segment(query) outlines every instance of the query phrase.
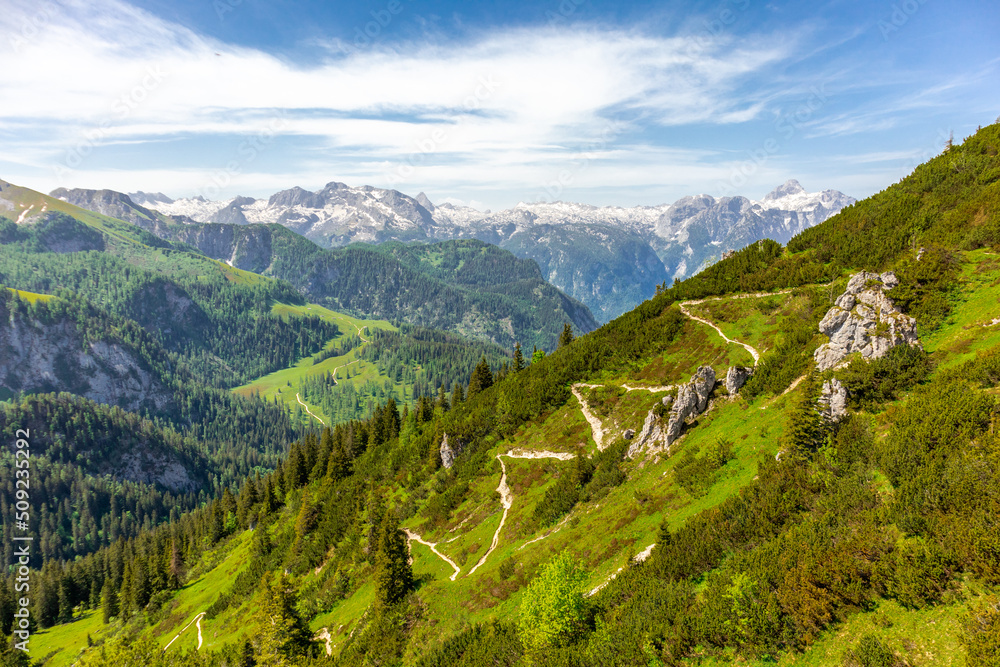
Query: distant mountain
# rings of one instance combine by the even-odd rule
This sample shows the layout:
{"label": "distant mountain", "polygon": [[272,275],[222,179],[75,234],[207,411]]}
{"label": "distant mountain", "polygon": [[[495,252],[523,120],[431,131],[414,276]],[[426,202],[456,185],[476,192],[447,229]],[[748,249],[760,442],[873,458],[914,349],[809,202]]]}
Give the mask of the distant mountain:
{"label": "distant mountain", "polygon": [[388,241],[421,242],[474,238],[508,249],[519,257],[537,260],[546,280],[588,305],[601,321],[611,320],[653,294],[657,284],[690,276],[721,258],[725,253],[766,237],[784,243],[801,230],[824,221],[855,199],[833,190],[808,194],[794,178],[774,190],[760,202],[741,197],[714,198],[708,195],[689,196],[667,206],[601,207],[570,203],[522,203],[505,211],[493,212],[449,204],[434,205],[423,192],[414,198],[397,191],[332,182],[315,193],[297,187],[277,193],[266,200],[239,197],[226,201],[209,201],[202,198],[172,200],[161,194],[136,193],[136,203],[170,216],[182,216],[196,221],[234,224],[277,223],[329,248],[357,242],[380,243]]}
{"label": "distant mountain", "polygon": [[[32,253],[107,250],[114,256],[117,246],[145,246],[198,252],[236,268],[287,281],[299,292],[282,298],[301,298],[301,294],[333,309],[440,329],[490,341],[510,350],[516,341],[527,347],[553,349],[565,322],[571,323],[577,333],[587,333],[599,325],[588,307],[548,284],[536,264],[480,242],[435,244],[434,254],[445,261],[469,262],[461,276],[444,274],[430,264],[404,265],[397,256],[366,247],[324,249],[302,236],[309,230],[294,222],[296,208],[344,197],[358,203],[350,222],[337,228],[334,218],[325,219],[326,230],[342,229],[338,242],[360,240],[344,235],[364,220],[379,228],[365,239],[376,242],[417,237],[434,241],[404,216],[417,216],[423,225],[433,225],[429,211],[412,198],[396,193],[332,184],[318,194],[295,189],[273,195],[270,203],[243,197],[220,203],[199,199],[174,201],[164,195],[126,194],[109,190],[57,189],[50,196],[0,180],[0,215],[15,222],[0,223],[0,244],[14,244]],[[195,293],[187,286],[153,301],[163,312],[136,314],[122,305],[121,313],[150,328],[148,318],[156,316],[157,330],[172,332],[163,343],[205,347],[206,335],[211,341],[205,363],[218,356],[232,365],[247,357],[242,351],[220,344],[226,335],[219,325],[194,318],[198,326],[189,326],[169,309]],[[285,211],[282,225],[261,225],[247,219],[261,219],[254,207]],[[182,211],[195,212],[199,205],[218,223],[196,223]],[[144,206],[148,203],[174,208],[171,214]],[[115,298],[139,288],[118,289]],[[367,217],[357,212],[366,207],[371,212]],[[239,330],[244,339],[251,332]],[[376,214],[382,222],[374,225]]]}
{"label": "distant mountain", "polygon": [[278,225],[206,223],[176,227],[174,238],[192,246],[208,256],[235,267],[288,281],[315,302],[337,310],[343,310],[435,328],[451,330],[470,337],[490,340],[510,350],[516,341],[527,347],[553,348],[565,322],[572,323],[578,333],[593,331],[599,324],[586,306],[547,283],[534,262],[519,259],[507,251],[473,239],[426,244],[407,252],[402,245],[376,246],[357,244],[346,248],[324,249]]}

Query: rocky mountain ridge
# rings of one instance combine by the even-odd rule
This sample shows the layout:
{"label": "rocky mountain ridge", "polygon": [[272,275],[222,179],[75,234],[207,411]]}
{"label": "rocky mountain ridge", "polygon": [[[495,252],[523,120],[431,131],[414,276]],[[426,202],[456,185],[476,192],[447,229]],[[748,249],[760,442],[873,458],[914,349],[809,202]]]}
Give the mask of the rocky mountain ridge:
{"label": "rocky mountain ridge", "polygon": [[161,194],[131,193],[133,202],[164,214],[202,222],[242,224],[276,222],[328,248],[357,242],[436,241],[471,237],[506,248],[520,257],[537,260],[547,281],[586,303],[602,322],[615,318],[654,293],[658,284],[690,276],[724,255],[765,237],[784,243],[803,229],[820,223],[856,200],[835,190],[809,193],[793,178],[757,202],[740,196],[717,199],[707,194],[685,197],[672,204],[633,207],[599,206],[563,202],[523,203],[496,213],[448,203],[435,206],[423,192],[414,198],[397,191],[332,182],[315,193],[297,187],[276,193],[266,200],[243,197],[213,202],[200,198],[171,200]]}

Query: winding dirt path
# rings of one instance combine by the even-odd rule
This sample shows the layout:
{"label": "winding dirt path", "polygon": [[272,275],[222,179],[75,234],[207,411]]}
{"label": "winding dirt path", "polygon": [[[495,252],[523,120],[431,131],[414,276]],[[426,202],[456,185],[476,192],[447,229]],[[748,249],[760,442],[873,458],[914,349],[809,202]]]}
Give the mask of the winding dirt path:
{"label": "winding dirt path", "polygon": [[196,626],[198,639],[197,650],[200,650],[203,642],[202,631],[200,622],[207,612],[201,612],[192,619],[192,621],[180,631],[177,634],[162,650],[164,652],[168,649],[170,645],[176,641],[181,635],[184,632],[193,624]]}
{"label": "winding dirt path", "polygon": [[620,385],[627,391],[648,391],[652,393],[664,392],[671,391],[677,388],[677,385],[657,386],[648,387],[638,386],[634,387],[627,384]]}
{"label": "winding dirt path", "polygon": [[592,430],[593,438],[597,446],[598,450],[603,451],[604,447],[604,430],[601,422],[590,410],[588,405],[577,388],[583,386],[590,387],[594,387],[599,385],[586,385],[581,383],[573,385],[572,392],[580,404],[583,415],[590,425]]}
{"label": "winding dirt path", "polygon": [[449,558],[437,550],[436,545],[438,543],[431,543],[424,540],[417,534],[405,528],[403,530],[409,541],[415,541],[429,547],[433,553],[446,562],[455,570],[449,579],[454,582],[460,571],[460,567]]}
{"label": "winding dirt path", "polygon": [[512,505],[513,497],[509,487],[506,481],[507,473],[505,465],[502,459],[502,455],[498,454],[496,457],[500,463],[502,470],[502,475],[497,490],[501,496],[501,503],[503,510],[500,523],[494,534],[490,547],[480,560],[469,572],[470,576],[481,566],[485,563],[488,557],[492,552],[497,547],[500,533],[505,523],[509,509]]}
{"label": "winding dirt path", "polygon": [[566,461],[575,458],[574,454],[563,452],[554,452],[542,450],[531,450],[515,449],[503,454],[498,454],[496,457],[502,467],[502,475],[497,490],[501,496],[501,503],[503,510],[500,523],[494,534],[491,546],[476,565],[469,572],[470,576],[481,566],[485,563],[489,555],[495,550],[498,545],[500,533],[505,523],[508,513],[513,501],[513,495],[506,481],[507,473],[502,457],[506,456],[515,459],[534,459],[551,458]]}
{"label": "winding dirt path", "polygon": [[[728,338],[719,327],[710,321],[693,315],[687,309],[688,306],[697,305],[709,300],[708,298],[701,300],[688,301],[677,304],[684,315],[691,319],[704,324],[712,328],[728,343],[742,346],[750,353],[754,360],[755,366],[759,361],[760,354],[756,349],[748,344]],[[749,295],[745,297],[740,298],[747,298],[755,295]]]}
{"label": "winding dirt path", "polygon": [[323,627],[312,639],[325,642],[325,651],[328,656],[332,656],[332,636],[327,627]]}
{"label": "winding dirt path", "polygon": [[339,385],[339,382],[337,378],[337,374],[340,369],[348,366],[355,363],[358,363],[362,360],[358,359],[354,359],[356,360],[341,365],[332,370],[332,377],[335,385]]}
{"label": "winding dirt path", "polygon": [[[619,573],[623,570],[625,566],[622,566],[612,574],[603,582],[585,594],[585,597],[591,597],[601,590],[617,577]],[[633,559],[636,562],[643,562],[650,556],[656,544],[655,542],[648,546],[642,551],[635,555]]]}
{"label": "winding dirt path", "polygon": [[324,421],[324,420],[310,410],[309,406],[304,402],[302,400],[298,392],[297,391],[296,396],[298,403],[304,407],[307,413],[316,419],[325,426],[329,425]]}

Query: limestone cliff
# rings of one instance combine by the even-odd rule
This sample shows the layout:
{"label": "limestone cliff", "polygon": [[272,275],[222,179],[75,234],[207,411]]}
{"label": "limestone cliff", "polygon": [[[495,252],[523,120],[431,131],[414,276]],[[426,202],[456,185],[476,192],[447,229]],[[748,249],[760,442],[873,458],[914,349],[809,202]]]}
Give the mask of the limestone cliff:
{"label": "limestone cliff", "polygon": [[881,358],[893,347],[902,344],[919,346],[914,319],[900,312],[884,292],[898,284],[898,280],[893,272],[878,274],[861,272],[852,276],[844,293],[838,299],[819,324],[819,330],[830,338],[829,342],[819,347],[814,354],[818,371],[839,367],[849,355],[858,352],[866,359]]}

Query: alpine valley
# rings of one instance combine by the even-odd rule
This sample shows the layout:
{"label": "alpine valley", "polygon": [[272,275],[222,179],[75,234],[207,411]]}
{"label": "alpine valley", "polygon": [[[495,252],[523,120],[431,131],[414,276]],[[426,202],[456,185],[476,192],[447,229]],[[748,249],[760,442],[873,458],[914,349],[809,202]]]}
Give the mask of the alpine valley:
{"label": "alpine valley", "polygon": [[[700,666],[995,666],[1000,646],[1000,123],[953,144],[877,195],[856,202],[835,191],[809,194],[791,180],[761,200],[696,196],[663,207],[613,208],[539,202],[492,214],[376,188],[331,184],[316,193],[293,188],[266,199],[219,202],[104,190],[58,190],[49,195],[0,181],[0,428],[6,441],[30,448],[31,605],[14,598],[16,570],[6,570],[0,596],[3,665],[131,665]],[[4,556],[14,563],[16,494],[22,458],[9,446],[0,455]],[[23,608],[30,608],[31,657],[14,648]]]}

